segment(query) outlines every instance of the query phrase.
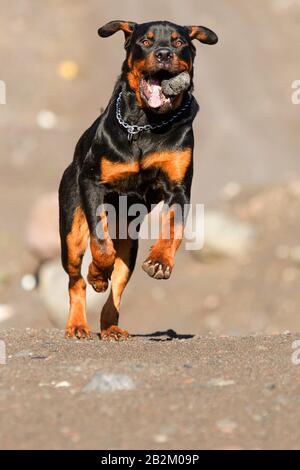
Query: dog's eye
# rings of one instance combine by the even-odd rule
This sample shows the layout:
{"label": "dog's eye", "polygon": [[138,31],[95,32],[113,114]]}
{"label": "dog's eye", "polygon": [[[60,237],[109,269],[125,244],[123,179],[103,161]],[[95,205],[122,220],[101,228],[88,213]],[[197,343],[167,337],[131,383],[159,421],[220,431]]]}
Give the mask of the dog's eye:
{"label": "dog's eye", "polygon": [[179,47],[178,48],[182,46],[183,45],[183,41],[179,39],[175,41],[175,47]]}
{"label": "dog's eye", "polygon": [[146,39],[142,41],[143,46],[148,47],[150,46],[150,41]]}

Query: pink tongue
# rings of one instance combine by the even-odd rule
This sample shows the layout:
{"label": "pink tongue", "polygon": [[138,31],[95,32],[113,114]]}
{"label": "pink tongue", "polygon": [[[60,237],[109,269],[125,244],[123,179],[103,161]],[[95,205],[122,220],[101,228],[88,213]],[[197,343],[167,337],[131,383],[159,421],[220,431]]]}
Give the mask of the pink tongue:
{"label": "pink tongue", "polygon": [[155,108],[160,107],[163,103],[163,101],[161,97],[161,87],[158,85],[152,85],[151,87],[150,98],[148,99],[148,103],[150,107]]}

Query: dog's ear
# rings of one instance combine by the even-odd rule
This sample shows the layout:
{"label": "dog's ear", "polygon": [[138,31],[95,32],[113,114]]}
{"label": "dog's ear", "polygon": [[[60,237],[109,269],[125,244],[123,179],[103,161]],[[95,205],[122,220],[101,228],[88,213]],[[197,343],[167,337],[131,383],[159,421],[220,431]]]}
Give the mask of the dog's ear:
{"label": "dog's ear", "polygon": [[132,34],[137,24],[133,22],[123,21],[119,20],[115,20],[108,23],[98,29],[98,32],[99,36],[104,38],[108,37],[121,30],[124,32],[125,38],[125,47],[127,46],[130,40]]}
{"label": "dog's ear", "polygon": [[185,27],[188,31],[188,33],[191,40],[192,40],[196,39],[205,44],[207,44],[212,45],[217,43],[218,41],[218,36],[211,30],[210,29],[203,26],[187,26]]}

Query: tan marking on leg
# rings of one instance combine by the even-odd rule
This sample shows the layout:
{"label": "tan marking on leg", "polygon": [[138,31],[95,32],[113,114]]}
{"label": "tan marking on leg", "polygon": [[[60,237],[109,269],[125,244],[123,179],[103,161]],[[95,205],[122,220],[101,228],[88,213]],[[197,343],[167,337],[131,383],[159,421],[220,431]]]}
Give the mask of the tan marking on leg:
{"label": "tan marking on leg", "polygon": [[114,268],[111,278],[112,282],[111,292],[101,312],[101,337],[108,340],[111,336],[115,339],[121,339],[115,337],[117,329],[119,336],[126,339],[129,336],[127,332],[118,328],[119,313],[122,294],[131,275],[130,265],[131,259],[132,241],[129,239],[115,240],[116,250],[116,256]]}
{"label": "tan marking on leg", "polygon": [[86,284],[81,275],[81,264],[83,255],[87,245],[89,234],[88,225],[83,211],[79,206],[75,212],[71,230],[66,239],[68,256],[67,269],[69,276],[69,287],[70,307],[68,320],[66,326],[65,333],[67,337],[71,337],[76,336],[80,338],[83,337],[89,337],[91,333],[87,323],[86,312]]}
{"label": "tan marking on leg", "polygon": [[69,317],[65,329],[65,337],[73,337],[75,336],[80,339],[80,338],[91,337],[91,331],[87,323],[86,312],[86,284],[83,278],[80,278],[76,280],[70,280],[69,287],[70,304],[70,308]]}
{"label": "tan marking on leg", "polygon": [[97,292],[103,292],[107,289],[109,280],[114,267],[115,255],[115,249],[109,233],[107,217],[106,212],[103,212],[100,217],[100,222],[102,225],[102,239],[98,240],[93,236],[91,236],[90,245],[92,257],[92,261],[89,267],[88,278],[87,276],[88,281]]}
{"label": "tan marking on leg", "polygon": [[87,221],[84,213],[81,207],[78,207],[75,211],[73,219],[72,227],[70,232],[67,236],[68,260],[68,272],[71,278],[74,274],[75,278],[78,274],[78,268],[80,272],[81,263],[83,255],[86,249],[87,244],[89,235],[89,231]]}
{"label": "tan marking on leg", "polygon": [[192,153],[191,149],[188,148],[181,151],[165,151],[153,153],[148,155],[142,160],[141,167],[143,169],[159,168],[166,173],[170,180],[179,183],[182,181],[186,173],[188,167],[191,161]]}
{"label": "tan marking on leg", "polygon": [[170,276],[174,265],[176,252],[182,242],[183,234],[183,223],[175,220],[176,214],[175,209],[171,207],[169,211],[161,214],[161,231],[159,239],[152,248],[148,257],[142,266],[149,276],[158,279],[168,279]]}

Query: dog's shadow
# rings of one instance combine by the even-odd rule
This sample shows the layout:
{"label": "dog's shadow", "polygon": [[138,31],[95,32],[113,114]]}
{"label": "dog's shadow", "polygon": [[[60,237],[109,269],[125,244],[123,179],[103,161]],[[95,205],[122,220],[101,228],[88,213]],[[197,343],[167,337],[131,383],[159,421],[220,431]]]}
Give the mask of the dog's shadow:
{"label": "dog's shadow", "polygon": [[131,336],[136,338],[140,337],[141,338],[149,338],[150,341],[165,341],[180,340],[184,340],[191,339],[195,336],[191,334],[177,334],[174,330],[170,329],[169,329],[165,331],[159,331],[149,334],[132,334]]}

